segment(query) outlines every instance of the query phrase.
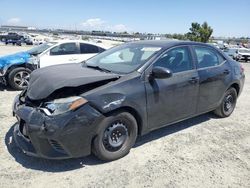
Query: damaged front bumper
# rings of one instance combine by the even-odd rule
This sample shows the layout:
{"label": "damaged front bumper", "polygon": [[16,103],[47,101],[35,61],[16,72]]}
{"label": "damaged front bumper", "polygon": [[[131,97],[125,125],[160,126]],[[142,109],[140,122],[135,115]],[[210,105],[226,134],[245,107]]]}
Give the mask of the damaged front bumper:
{"label": "damaged front bumper", "polygon": [[1,67],[0,70],[0,84],[6,85],[7,82],[6,81],[3,69]]}
{"label": "damaged front bumper", "polygon": [[7,85],[7,84],[6,80],[4,76],[0,76],[0,84]]}
{"label": "damaged front bumper", "polygon": [[22,150],[26,154],[33,156],[51,159],[56,159],[75,158],[89,155],[91,152],[91,144],[92,140],[96,134],[98,125],[103,118],[103,115],[88,104],[84,105],[77,110],[54,116],[48,116],[38,108],[29,107],[24,105],[20,105],[17,97],[14,103],[13,108],[13,114],[17,117],[18,121],[14,129],[14,138],[17,144]]}

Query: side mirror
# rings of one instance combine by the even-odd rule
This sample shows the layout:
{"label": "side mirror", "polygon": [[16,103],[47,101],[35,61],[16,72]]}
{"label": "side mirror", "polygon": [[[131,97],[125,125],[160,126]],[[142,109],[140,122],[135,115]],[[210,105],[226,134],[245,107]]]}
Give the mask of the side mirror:
{"label": "side mirror", "polygon": [[157,66],[153,68],[151,75],[152,77],[158,79],[162,79],[171,77],[173,73],[172,72],[170,69],[162,67]]}

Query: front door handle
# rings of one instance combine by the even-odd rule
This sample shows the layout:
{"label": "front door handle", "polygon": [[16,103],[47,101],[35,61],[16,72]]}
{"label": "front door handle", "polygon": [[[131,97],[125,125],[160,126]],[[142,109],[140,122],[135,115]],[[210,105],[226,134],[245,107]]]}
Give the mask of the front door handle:
{"label": "front door handle", "polygon": [[196,84],[198,82],[198,78],[196,77],[192,77],[189,81],[189,83],[194,84]]}
{"label": "front door handle", "polygon": [[227,75],[231,72],[227,69],[225,69],[223,72],[223,74]]}

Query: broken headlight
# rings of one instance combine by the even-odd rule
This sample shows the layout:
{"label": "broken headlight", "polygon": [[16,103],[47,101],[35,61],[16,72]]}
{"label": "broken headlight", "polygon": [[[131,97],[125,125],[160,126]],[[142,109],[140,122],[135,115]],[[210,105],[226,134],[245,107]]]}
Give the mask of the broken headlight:
{"label": "broken headlight", "polygon": [[[48,109],[43,111],[48,115],[58,115],[69,111],[73,111],[77,109],[81,106],[88,102],[87,101],[87,100],[81,97],[75,96],[74,97],[70,97],[66,98],[56,99],[52,101],[44,103],[43,108]],[[48,113],[47,110],[49,111]]]}
{"label": "broken headlight", "polygon": [[36,65],[38,64],[39,60],[37,57],[31,57],[30,59],[29,57],[28,63]]}

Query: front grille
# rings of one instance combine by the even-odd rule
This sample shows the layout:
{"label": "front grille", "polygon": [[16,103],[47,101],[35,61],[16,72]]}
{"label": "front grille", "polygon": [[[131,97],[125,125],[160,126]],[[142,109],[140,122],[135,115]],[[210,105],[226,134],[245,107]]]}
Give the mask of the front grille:
{"label": "front grille", "polygon": [[57,151],[65,154],[66,153],[62,146],[61,145],[61,144],[54,140],[49,140],[49,142],[53,148]]}

